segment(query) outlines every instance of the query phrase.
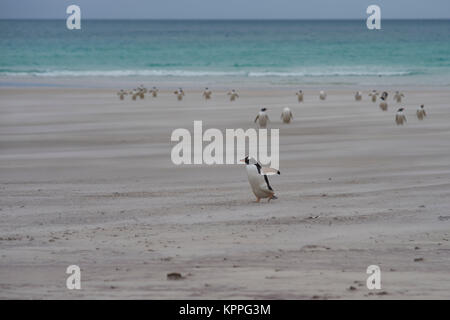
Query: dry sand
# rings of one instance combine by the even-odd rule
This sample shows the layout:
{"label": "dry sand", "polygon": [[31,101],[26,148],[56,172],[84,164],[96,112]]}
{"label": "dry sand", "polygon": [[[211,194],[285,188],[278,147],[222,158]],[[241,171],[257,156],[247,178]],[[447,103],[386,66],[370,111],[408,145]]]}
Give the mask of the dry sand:
{"label": "dry sand", "polygon": [[[157,99],[119,101],[113,90],[52,88],[0,88],[0,298],[40,299],[59,298],[227,299],[231,298],[282,299],[337,299],[450,298],[450,92],[445,90],[404,91],[408,124],[399,128],[394,121],[396,103],[390,98],[390,110],[384,113],[364,95],[363,101],[355,103],[351,88],[328,90],[327,101],[319,101],[317,91],[305,90],[305,103],[297,104],[295,91],[283,89],[240,90],[240,99],[231,104],[224,93],[214,93],[212,101],[202,101],[200,90],[188,91],[185,99],[179,103],[171,91],[162,91]],[[170,158],[172,130],[182,127],[192,130],[193,120],[203,120],[204,127],[229,128],[248,128],[262,104],[268,108],[273,128],[280,127],[280,154],[281,176],[270,178],[279,200],[255,203],[243,166],[174,166]],[[366,267],[379,264],[382,272],[382,290],[369,291],[366,287]],[[66,267],[72,264],[81,266],[81,291],[66,289]],[[280,112],[286,105],[293,109],[294,123],[281,125]],[[415,116],[416,108],[424,102],[430,116],[420,123]],[[174,282],[165,278],[169,272],[180,272],[185,278]]]}

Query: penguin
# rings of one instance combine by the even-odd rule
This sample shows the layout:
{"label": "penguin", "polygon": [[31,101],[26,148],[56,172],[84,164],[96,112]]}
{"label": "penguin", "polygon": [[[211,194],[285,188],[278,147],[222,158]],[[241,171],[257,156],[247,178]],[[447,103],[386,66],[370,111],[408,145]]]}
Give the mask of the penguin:
{"label": "penguin", "polygon": [[154,86],[153,88],[148,91],[151,95],[152,93],[152,97],[156,98],[158,94],[159,90],[158,91],[157,87]]}
{"label": "penguin", "polygon": [[387,92],[383,92],[381,97],[379,98],[383,101],[381,101],[379,106],[381,110],[386,111],[388,110],[387,98],[388,94]]}
{"label": "penguin", "polygon": [[361,91],[357,91],[355,94],[355,101],[361,101],[362,99],[362,93]]}
{"label": "penguin", "polygon": [[174,93],[177,97],[177,98],[180,102],[183,98],[185,94],[182,88],[177,89],[179,90],[174,91]]}
{"label": "penguin", "polygon": [[233,89],[226,94],[230,96],[230,101],[235,101],[236,98],[239,98],[239,94],[237,93],[235,89]]}
{"label": "penguin", "polygon": [[326,92],[322,90],[321,90],[319,94],[320,101],[321,100],[325,100],[327,96]]}
{"label": "penguin", "polygon": [[292,119],[293,121],[293,116],[291,110],[289,109],[291,108],[285,107],[282,112],[281,114],[281,118],[283,121],[283,122],[287,124],[291,122]]}
{"label": "penguin", "polygon": [[204,96],[205,100],[207,100],[211,99],[212,91],[207,88],[209,87],[206,87],[203,93],[203,98]]}
{"label": "penguin", "polygon": [[144,94],[148,92],[148,91],[144,86],[142,83],[138,88],[140,90],[144,93]]}
{"label": "penguin", "polygon": [[303,102],[304,94],[302,91],[303,90],[300,90],[296,93],[297,97],[299,103]]}
{"label": "penguin", "polygon": [[379,93],[375,90],[374,90],[370,93],[369,94],[370,98],[371,97],[372,102],[374,102],[375,104],[378,95]]}
{"label": "penguin", "polygon": [[393,97],[394,99],[397,103],[401,103],[402,101],[403,96],[404,98],[404,94],[398,91],[396,91]]}
{"label": "penguin", "polygon": [[141,98],[139,99],[144,99],[145,97],[146,90],[143,86],[142,84],[141,86],[137,88],[138,94],[138,96]]}
{"label": "penguin", "polygon": [[424,107],[423,103],[418,110],[417,109],[416,113],[418,120],[422,120],[427,116],[426,112],[424,108]]}
{"label": "penguin", "polygon": [[273,199],[278,199],[275,195],[274,191],[269,182],[267,175],[272,175],[276,174],[280,175],[280,171],[272,168],[264,168],[253,158],[246,156],[241,162],[245,162],[249,182],[253,192],[256,197],[256,202],[258,202],[263,198],[268,198],[268,202]]}
{"label": "penguin", "polygon": [[406,117],[403,112],[404,110],[404,108],[399,108],[397,112],[395,117],[395,121],[397,125],[402,125],[407,122]]}
{"label": "penguin", "polygon": [[117,91],[117,95],[118,95],[120,100],[124,100],[124,96],[128,94],[125,90],[121,89],[118,93]]}
{"label": "penguin", "polygon": [[266,112],[267,110],[266,108],[262,108],[261,110],[256,117],[254,121],[256,123],[258,120],[258,124],[260,128],[266,128],[269,121],[269,118]]}
{"label": "penguin", "polygon": [[132,95],[132,100],[134,100],[134,102],[139,94],[139,92],[135,89],[133,89],[130,94]]}

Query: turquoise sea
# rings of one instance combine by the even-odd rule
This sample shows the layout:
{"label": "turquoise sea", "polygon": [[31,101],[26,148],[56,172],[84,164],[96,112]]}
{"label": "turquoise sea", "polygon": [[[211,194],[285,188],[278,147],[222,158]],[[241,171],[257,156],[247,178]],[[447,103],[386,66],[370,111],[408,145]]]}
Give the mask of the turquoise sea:
{"label": "turquoise sea", "polygon": [[394,79],[407,83],[413,79],[445,86],[450,85],[450,20],[382,20],[382,30],[367,30],[365,21],[353,20],[326,21],[322,20],[283,21],[267,20],[221,20],[217,21],[197,20],[82,20],[82,30],[67,30],[65,20],[0,20],[0,78],[31,77],[136,77],[197,78],[213,77],[240,78],[269,78],[273,81],[325,81],[338,83],[342,81],[359,82],[359,79],[383,81]]}

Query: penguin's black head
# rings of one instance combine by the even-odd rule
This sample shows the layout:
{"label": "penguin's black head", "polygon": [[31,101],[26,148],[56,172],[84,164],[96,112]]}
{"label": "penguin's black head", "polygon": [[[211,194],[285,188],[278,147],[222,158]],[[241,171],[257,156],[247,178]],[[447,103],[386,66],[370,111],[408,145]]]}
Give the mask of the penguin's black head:
{"label": "penguin's black head", "polygon": [[208,90],[208,87],[206,87],[205,90]]}
{"label": "penguin's black head", "polygon": [[423,103],[420,107],[422,110],[424,107]]}
{"label": "penguin's black head", "polygon": [[400,108],[399,107],[398,112],[400,112],[404,111],[404,108]]}
{"label": "penguin's black head", "polygon": [[268,108],[262,108],[261,111],[265,112],[267,109]]}
{"label": "penguin's black head", "polygon": [[249,158],[247,155],[244,159],[244,161],[248,166],[249,162]]}

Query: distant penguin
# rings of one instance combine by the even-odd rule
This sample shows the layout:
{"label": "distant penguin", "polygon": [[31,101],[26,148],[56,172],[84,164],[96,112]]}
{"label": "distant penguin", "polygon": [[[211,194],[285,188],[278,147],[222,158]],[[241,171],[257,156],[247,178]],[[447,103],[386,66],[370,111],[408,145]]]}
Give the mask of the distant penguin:
{"label": "distant penguin", "polygon": [[376,90],[374,90],[370,93],[369,94],[370,98],[371,96],[371,101],[375,103],[377,99],[378,93]]}
{"label": "distant penguin", "polygon": [[418,120],[422,120],[427,116],[426,112],[424,108],[424,107],[423,103],[418,110],[417,109],[416,113]]}
{"label": "distant penguin", "polygon": [[120,100],[124,100],[124,96],[128,94],[125,90],[121,89],[118,93],[117,91],[117,95],[118,95]]}
{"label": "distant penguin", "polygon": [[291,122],[292,119],[293,121],[293,116],[291,111],[290,108],[286,107],[282,110],[281,117],[282,121],[287,124]]}
{"label": "distant penguin", "polygon": [[269,118],[266,112],[267,110],[266,108],[262,108],[261,110],[256,117],[254,121],[255,123],[258,122],[259,128],[263,128],[262,129],[266,128],[269,121]]}
{"label": "distant penguin", "polygon": [[381,110],[386,111],[388,110],[387,98],[388,94],[387,92],[383,92],[381,97],[379,98],[383,101],[381,101],[379,106]]}
{"label": "distant penguin", "polygon": [[263,198],[268,198],[268,202],[273,199],[278,199],[275,195],[274,191],[269,182],[268,175],[280,174],[280,171],[272,168],[265,168],[260,165],[254,158],[249,158],[248,156],[244,159],[240,161],[245,162],[249,182],[253,192],[256,197],[256,202],[258,202]]}
{"label": "distant penguin", "polygon": [[139,95],[139,91],[138,91],[135,89],[134,88],[131,92],[132,98],[132,100],[136,100],[137,96]]}
{"label": "distant penguin", "polygon": [[203,96],[205,100],[207,100],[211,99],[212,91],[208,89],[210,88],[206,87],[203,93]]}
{"label": "distant penguin", "polygon": [[177,98],[180,102],[183,98],[185,94],[182,88],[177,89],[179,90],[174,91],[174,93],[177,97]]}
{"label": "distant penguin", "polygon": [[226,94],[230,96],[230,101],[235,101],[236,98],[239,98],[239,95],[235,89],[233,89]]}
{"label": "distant penguin", "polygon": [[158,94],[159,90],[158,91],[157,87],[154,86],[153,88],[148,91],[152,96],[152,97],[156,98]]}
{"label": "distant penguin", "polygon": [[303,94],[302,90],[300,90],[296,93],[299,104],[301,102],[303,102],[304,96],[304,92]]}
{"label": "distant penguin", "polygon": [[326,92],[322,90],[319,92],[319,96],[320,100],[325,100],[327,96]]}
{"label": "distant penguin", "polygon": [[395,121],[397,125],[402,125],[407,122],[406,117],[403,112],[404,110],[404,108],[399,108],[397,112],[395,117]]}
{"label": "distant penguin", "polygon": [[355,100],[357,101],[361,101],[362,99],[362,93],[361,91],[357,91],[355,94]]}
{"label": "distant penguin", "polygon": [[401,103],[402,101],[403,96],[404,98],[404,94],[398,91],[396,91],[393,97],[394,99],[397,103]]}
{"label": "distant penguin", "polygon": [[146,89],[141,87],[137,90],[138,92],[138,96],[141,98],[139,99],[144,99],[145,97],[145,95]]}
{"label": "distant penguin", "polygon": [[145,85],[141,84],[138,89],[142,91],[144,94],[148,92],[148,90],[143,86]]}

